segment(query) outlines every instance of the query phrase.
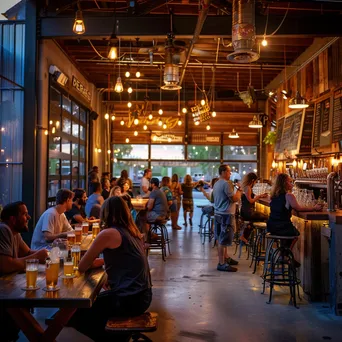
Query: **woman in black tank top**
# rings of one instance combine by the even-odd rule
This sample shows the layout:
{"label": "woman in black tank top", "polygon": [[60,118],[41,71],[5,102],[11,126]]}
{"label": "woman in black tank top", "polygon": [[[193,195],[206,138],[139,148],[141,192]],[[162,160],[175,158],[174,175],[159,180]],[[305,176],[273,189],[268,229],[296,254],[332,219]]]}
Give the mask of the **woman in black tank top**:
{"label": "woman in black tank top", "polygon": [[99,233],[89,249],[79,263],[79,271],[84,272],[91,267],[103,265],[102,259],[97,259],[98,254],[104,253],[104,264],[108,278],[107,289],[98,296],[93,306],[89,309],[79,309],[72,319],[71,325],[84,334],[97,341],[102,341],[106,339],[104,328],[108,319],[113,316],[138,316],[147,310],[151,302],[152,298],[150,274],[141,234],[134,222],[126,202],[119,196],[107,198],[101,209],[101,219],[105,224],[106,228]]}

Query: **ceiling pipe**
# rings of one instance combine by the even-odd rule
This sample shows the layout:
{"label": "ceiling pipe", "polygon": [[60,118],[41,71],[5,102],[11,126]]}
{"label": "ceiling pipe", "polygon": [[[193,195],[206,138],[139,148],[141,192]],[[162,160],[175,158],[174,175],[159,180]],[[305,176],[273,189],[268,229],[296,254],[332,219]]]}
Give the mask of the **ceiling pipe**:
{"label": "ceiling pipe", "polygon": [[191,43],[188,49],[186,59],[183,65],[183,67],[179,83],[181,86],[185,75],[186,69],[190,60],[191,55],[194,47],[194,45],[197,41],[202,30],[204,23],[209,12],[210,5],[212,1],[213,0],[204,0],[202,5],[202,9],[200,13],[199,14],[198,18],[193,37],[191,41]]}

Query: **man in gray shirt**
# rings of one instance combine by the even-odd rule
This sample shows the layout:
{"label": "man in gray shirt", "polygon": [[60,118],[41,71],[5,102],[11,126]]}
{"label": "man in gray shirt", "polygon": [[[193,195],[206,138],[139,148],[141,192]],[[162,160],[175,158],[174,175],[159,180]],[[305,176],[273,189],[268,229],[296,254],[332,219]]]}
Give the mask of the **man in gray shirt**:
{"label": "man in gray shirt", "polygon": [[[234,195],[234,185],[230,180],[231,170],[228,165],[222,164],[219,168],[219,180],[215,184],[213,190],[214,206],[215,210],[215,214],[219,214],[223,215],[224,219],[228,219],[231,225],[235,230],[235,220],[236,202],[240,200],[242,192],[239,189]],[[215,222],[215,238],[218,242],[218,252],[219,262],[216,270],[230,272],[236,272],[237,268],[230,266],[232,265],[236,265],[239,263],[228,256],[227,245],[220,237],[222,237],[221,230],[221,225],[217,222]]]}
{"label": "man in gray shirt", "polygon": [[165,220],[166,217],[168,212],[168,205],[165,193],[159,189],[159,179],[157,178],[152,178],[151,180],[151,184],[152,190],[150,194],[148,203],[147,204],[148,213],[147,214],[147,220],[150,222],[160,221]]}

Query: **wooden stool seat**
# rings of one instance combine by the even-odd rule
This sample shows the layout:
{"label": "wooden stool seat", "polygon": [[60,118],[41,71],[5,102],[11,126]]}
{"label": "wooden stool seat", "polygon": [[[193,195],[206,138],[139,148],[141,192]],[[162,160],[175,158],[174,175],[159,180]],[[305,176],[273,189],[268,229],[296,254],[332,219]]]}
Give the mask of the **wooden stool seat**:
{"label": "wooden stool seat", "polygon": [[265,222],[252,222],[253,226],[256,228],[260,229],[264,229],[268,226],[267,225]]}
{"label": "wooden stool seat", "polygon": [[285,236],[271,235],[269,232],[267,235],[266,233],[266,238],[271,239],[286,240],[292,240],[298,238],[298,236]]}
{"label": "wooden stool seat", "polygon": [[141,315],[133,317],[116,317],[110,318],[107,322],[105,329],[107,332],[114,333],[133,332],[131,333],[138,332],[152,332],[157,330],[158,317],[158,313],[154,312],[146,312]]}

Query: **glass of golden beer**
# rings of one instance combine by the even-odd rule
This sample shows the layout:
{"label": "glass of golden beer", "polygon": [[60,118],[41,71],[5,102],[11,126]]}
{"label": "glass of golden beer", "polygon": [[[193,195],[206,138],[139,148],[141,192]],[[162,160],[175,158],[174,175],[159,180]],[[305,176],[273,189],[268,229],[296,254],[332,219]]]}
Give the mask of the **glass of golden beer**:
{"label": "glass of golden beer", "polygon": [[64,260],[64,278],[73,278],[75,276],[74,271],[74,262],[72,256],[70,259],[68,256],[68,258]]}
{"label": "glass of golden beer", "polygon": [[26,289],[29,290],[34,290],[38,289],[37,284],[38,269],[39,261],[38,259],[30,259],[26,260]]}
{"label": "glass of golden beer", "polygon": [[93,223],[92,228],[92,232],[93,238],[94,240],[100,231],[100,228],[99,223]]}
{"label": "glass of golden beer", "polygon": [[76,239],[75,232],[73,231],[69,231],[71,232],[67,232],[67,238],[68,244],[70,247],[75,244]]}
{"label": "glass of golden beer", "polygon": [[46,261],[46,286],[45,290],[48,291],[54,291],[59,290],[59,287],[57,287],[59,270],[60,266],[60,259],[58,258],[55,260],[51,260],[49,257]]}
{"label": "glass of golden beer", "polygon": [[89,230],[89,223],[87,222],[83,222],[82,225],[82,231],[83,235],[86,235],[87,237]]}
{"label": "glass of golden beer", "polygon": [[77,270],[78,268],[79,263],[81,255],[81,250],[79,245],[73,245],[71,249],[71,255],[73,259],[73,261],[74,269]]}
{"label": "glass of golden beer", "polygon": [[82,236],[82,226],[76,226],[75,229],[75,244],[81,244]]}

